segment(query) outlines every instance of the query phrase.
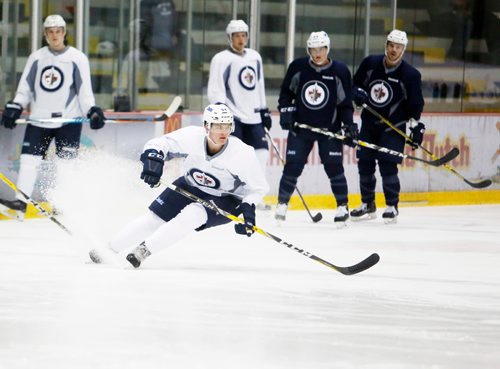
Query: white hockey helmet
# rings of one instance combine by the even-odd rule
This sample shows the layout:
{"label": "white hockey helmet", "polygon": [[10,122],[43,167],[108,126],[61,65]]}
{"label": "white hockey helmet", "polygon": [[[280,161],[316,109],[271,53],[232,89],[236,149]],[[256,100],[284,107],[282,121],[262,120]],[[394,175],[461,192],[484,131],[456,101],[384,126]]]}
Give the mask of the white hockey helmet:
{"label": "white hockey helmet", "polygon": [[398,30],[399,29],[394,29],[388,34],[386,42],[392,42],[398,44],[402,44],[406,49],[407,43],[408,45],[408,40],[406,32]]}
{"label": "white hockey helmet", "polygon": [[203,122],[206,127],[210,130],[212,124],[215,123],[227,124],[231,124],[231,132],[234,132],[235,125],[234,124],[234,118],[233,114],[229,108],[224,104],[219,103],[217,104],[211,104],[206,107],[203,114]]}
{"label": "white hockey helmet", "polygon": [[51,15],[47,16],[44,22],[43,26],[44,28],[57,27],[62,27],[66,30],[66,23],[64,20],[62,16],[55,14],[57,15]]}
{"label": "white hockey helmet", "polygon": [[327,54],[329,53],[330,47],[330,39],[327,33],[323,31],[318,31],[320,32],[312,32],[307,40],[307,51],[310,56],[309,48],[317,48],[326,47],[327,49]]}
{"label": "white hockey helmet", "polygon": [[226,33],[228,37],[230,42],[231,42],[231,37],[233,33],[242,32],[246,32],[248,37],[249,31],[249,27],[243,20],[239,19],[237,20],[231,20],[228,24],[226,28]]}

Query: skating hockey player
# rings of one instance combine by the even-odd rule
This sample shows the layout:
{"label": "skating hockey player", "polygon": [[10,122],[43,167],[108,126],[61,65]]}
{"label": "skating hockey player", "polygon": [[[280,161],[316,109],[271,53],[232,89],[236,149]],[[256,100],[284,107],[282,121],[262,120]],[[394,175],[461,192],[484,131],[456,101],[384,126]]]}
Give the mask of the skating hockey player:
{"label": "skating hockey player", "polygon": [[349,217],[348,208],[348,188],[343,165],[343,142],[309,130],[295,127],[295,123],[302,123],[336,132],[343,130],[348,139],[348,144],[353,145],[352,140],[357,138],[357,126],[353,122],[353,108],[351,98],[351,75],[346,65],[329,57],[330,39],[326,32],[311,32],[307,42],[307,51],[309,57],[298,58],[290,64],[281,86],[279,98],[280,124],[283,129],[289,130],[287,142],[286,160],[279,186],[278,203],[275,215],[276,220],[285,220],[288,203],[295,189],[297,181],[303,170],[315,142],[318,143],[319,154],[337,204],[334,221],[339,226],[343,226]]}
{"label": "skating hockey player", "polygon": [[[391,31],[387,37],[385,47],[385,55],[372,55],[365,58],[361,63],[353,78],[353,100],[356,106],[361,107],[366,104],[404,131],[408,122],[413,149],[422,143],[425,126],[419,121],[424,105],[421,84],[421,75],[418,70],[402,59],[408,42],[407,36],[405,32],[396,29]],[[371,219],[376,218],[375,193],[376,182],[375,173],[377,161],[381,176],[384,195],[387,207],[382,215],[385,223],[396,223],[399,212],[398,205],[399,201],[400,185],[398,174],[398,165],[402,162],[401,158],[372,150],[360,147],[357,152],[360,185],[362,204],[350,213],[352,220]],[[361,114],[362,124],[359,139],[382,146],[403,153],[405,143],[405,139],[365,109]]]}
{"label": "skating hockey player", "polygon": [[[255,207],[268,190],[268,185],[260,168],[254,149],[230,134],[235,128],[233,114],[225,104],[210,104],[205,109],[203,115],[203,127],[192,126],[183,128],[147,142],[141,157],[143,168],[141,178],[152,187],[158,186],[163,173],[164,161],[176,158],[184,158],[183,175],[174,181],[174,185],[208,201],[215,203],[218,207],[236,215],[242,214],[245,222],[235,225],[235,231],[240,234],[251,236],[256,223]],[[110,244],[111,250],[116,253],[132,248],[126,258],[136,269],[148,257],[172,245],[194,231],[198,231],[228,223],[229,219],[212,211],[167,187],[151,204],[147,213],[133,221],[114,237]],[[100,262],[99,250],[92,250],[89,255],[94,262]]]}
{"label": "skating hockey player", "polygon": [[[91,84],[90,68],[87,56],[73,47],[65,45],[66,23],[60,15],[49,15],[44,22],[44,36],[48,45],[41,48],[30,55],[20,80],[14,99],[6,104],[0,123],[7,128],[13,129],[24,108],[30,105],[32,119],[63,118],[71,119],[85,116],[90,119],[90,128],[101,129],[105,123],[105,117],[101,108],[96,106]],[[55,140],[56,152],[59,158],[74,158],[79,148],[82,124],[70,124],[33,122],[26,126],[20,158],[20,167],[16,186],[30,197],[32,194],[40,165],[53,139]],[[21,220],[24,216],[27,205],[23,196],[19,193],[16,200],[12,201],[0,199],[0,206],[16,211]]]}
{"label": "skating hockey player", "polygon": [[[269,130],[272,124],[271,115],[266,103],[264,78],[262,60],[260,54],[256,51],[247,47],[249,27],[243,20],[231,20],[227,26],[226,33],[229,43],[229,48],[218,53],[211,59],[207,92],[209,103],[225,103],[232,111],[235,118],[235,129],[233,134],[247,144],[254,147],[263,171],[265,172],[268,155],[268,144],[264,128]],[[258,208],[270,210],[270,207],[261,203]]]}

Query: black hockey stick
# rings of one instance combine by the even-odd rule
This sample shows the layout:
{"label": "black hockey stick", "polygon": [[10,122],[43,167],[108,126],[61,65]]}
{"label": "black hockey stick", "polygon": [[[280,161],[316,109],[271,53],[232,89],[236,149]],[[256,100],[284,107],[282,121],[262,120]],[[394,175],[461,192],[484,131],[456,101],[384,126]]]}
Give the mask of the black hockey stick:
{"label": "black hockey stick", "polygon": [[[472,181],[467,179],[448,164],[444,164],[443,166],[454,174],[460,178],[470,186],[474,188],[484,188],[490,186],[493,182],[489,179],[482,180],[476,181]],[[363,103],[362,107],[378,118],[396,132],[403,137],[409,142],[413,143],[409,136],[407,136],[404,132],[394,125],[387,119],[368,105]],[[429,150],[420,144],[417,146],[428,154],[434,159],[437,157]]]}
{"label": "black hockey stick", "polygon": [[[105,120],[106,124],[110,124],[130,122],[148,122],[163,121],[169,118],[176,112],[180,105],[182,101],[181,96],[175,96],[172,102],[166,110],[162,114],[152,117],[141,117],[137,118],[131,117],[123,117],[119,119],[112,120],[108,119]],[[76,118],[72,119],[64,118],[29,118],[25,119],[17,119],[16,123],[20,124],[33,123],[59,123],[68,124],[83,123],[87,123],[91,120],[88,118]]]}
{"label": "black hockey stick", "polygon": [[[294,187],[301,200],[308,214],[314,223],[318,222],[322,219],[322,215],[319,211],[316,215],[313,216],[310,211],[298,187]],[[267,128],[264,128],[265,132],[275,151],[283,166],[285,165],[285,161],[278,149],[271,136]]]}
{"label": "black hockey stick", "polygon": [[0,171],[0,179],[10,187],[15,192],[19,193],[29,202],[41,213],[52,221],[63,230],[70,235],[72,235],[71,231],[67,228],[60,222],[54,216],[48,212],[37,202],[21,190],[2,173]]}
{"label": "black hockey stick", "polygon": [[[380,259],[379,255],[375,253],[358,263],[354,265],[346,267],[337,266],[317,256],[312,254],[304,249],[299,248],[264,230],[256,226],[253,226],[254,231],[284,246],[302,255],[318,262],[344,275],[351,275],[359,273],[377,264]],[[173,184],[162,181],[161,183],[176,192],[188,198],[193,201],[198,203],[222,216],[223,216],[237,223],[244,223],[244,220],[220,208],[213,203],[200,198],[193,194]]]}
{"label": "black hockey stick", "polygon": [[[434,157],[434,160],[426,160],[421,158],[406,154],[393,150],[360,140],[352,140],[357,145],[375,150],[384,153],[391,155],[410,159],[434,166],[439,166],[444,164],[452,160],[459,155],[459,149],[455,147],[446,154],[440,158]],[[328,130],[310,126],[306,124],[300,123],[296,123],[295,126],[305,129],[331,137],[344,141],[346,140],[346,136],[328,131]]]}

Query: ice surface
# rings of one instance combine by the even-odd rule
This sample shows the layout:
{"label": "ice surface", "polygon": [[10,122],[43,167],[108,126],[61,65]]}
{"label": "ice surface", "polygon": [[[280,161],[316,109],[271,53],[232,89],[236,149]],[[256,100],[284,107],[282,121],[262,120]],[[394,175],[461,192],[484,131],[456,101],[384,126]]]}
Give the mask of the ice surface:
{"label": "ice surface", "polygon": [[89,264],[84,248],[49,220],[0,221],[0,369],[33,368],[241,368],[297,369],[320,368],[434,368],[500,368],[500,231],[498,225],[500,206],[402,208],[398,225],[384,225],[381,218],[367,222],[350,223],[346,229],[337,230],[332,221],[334,211],[322,211],[325,219],[314,225],[303,211],[289,211],[287,222],[277,225],[269,212],[259,212],[258,223],[264,229],[337,265],[352,265],[375,251],[382,257],[379,264],[357,276],[344,276],[273,241],[257,234],[250,238],[236,235],[230,225],[196,234],[146,261],[140,269]]}
{"label": "ice surface", "polygon": [[50,220],[0,221],[0,369],[158,369],[328,369],[443,369],[500,368],[500,205],[441,207],[401,207],[398,225],[384,225],[380,214],[377,220],[349,224],[346,229],[337,229],[333,223],[334,211],[322,211],[324,220],[314,225],[304,211],[288,211],[287,222],[277,225],[271,212],[258,212],[257,222],[260,227],[336,265],[352,265],[376,251],[382,257],[378,265],[357,275],[344,276],[257,233],[251,238],[234,234],[232,224],[195,234],[161,253],[153,255],[137,270],[125,265],[121,254],[119,265],[93,265],[86,256],[87,248],[106,242],[125,223],[143,212],[160,189],[151,190],[137,179],[137,163],[93,155],[91,160],[74,160],[58,167],[56,190],[50,198],[60,213],[58,219],[76,235],[71,237]]}

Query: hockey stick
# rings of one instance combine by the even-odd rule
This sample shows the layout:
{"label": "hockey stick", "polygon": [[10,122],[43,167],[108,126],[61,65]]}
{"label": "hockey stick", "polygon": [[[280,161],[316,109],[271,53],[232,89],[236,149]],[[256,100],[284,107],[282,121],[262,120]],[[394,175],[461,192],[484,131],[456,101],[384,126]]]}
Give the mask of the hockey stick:
{"label": "hockey stick", "polygon": [[[319,211],[316,215],[313,216],[310,211],[298,187],[294,187],[301,200],[308,214],[314,223],[318,222],[322,219],[322,215]],[[285,165],[285,161],[278,149],[271,136],[267,128],[264,128],[266,134],[283,166]]]}
{"label": "hockey stick", "polygon": [[[459,154],[459,150],[455,147],[445,155],[439,158],[434,157],[434,160],[427,160],[393,150],[360,140],[352,140],[356,145],[368,148],[387,154],[400,157],[422,162],[429,165],[435,166],[439,166],[444,164],[454,159]],[[346,140],[346,136],[331,132],[325,129],[310,126],[306,124],[300,123],[296,123],[295,126],[305,129],[331,137],[344,141]]]}
{"label": "hockey stick", "polygon": [[[380,259],[379,255],[375,253],[358,263],[354,265],[346,267],[337,266],[317,256],[312,254],[304,249],[299,248],[264,230],[256,226],[253,226],[254,231],[264,236],[273,240],[302,255],[318,262],[344,275],[351,275],[359,273],[377,264]],[[193,201],[198,203],[222,216],[223,216],[237,223],[244,223],[244,220],[220,208],[213,203],[200,198],[193,194],[173,184],[162,181],[161,183],[176,192],[188,198]]]}
{"label": "hockey stick", "polygon": [[[179,96],[175,96],[172,102],[166,110],[162,114],[152,117],[143,117],[139,118],[125,117],[118,119],[112,120],[107,118],[105,121],[106,124],[112,124],[130,122],[150,122],[163,121],[171,117],[177,110],[182,102],[182,98]],[[28,118],[26,119],[17,119],[16,122],[18,124],[37,123],[58,123],[67,124],[86,123],[90,122],[90,118],[75,118],[71,119],[67,118]]]}
{"label": "hockey stick", "polygon": [[[493,182],[489,179],[477,181],[472,181],[467,179],[448,164],[444,164],[443,166],[454,174],[460,178],[469,185],[474,188],[484,188],[490,186]],[[372,108],[366,104],[363,104],[362,107],[378,118],[396,132],[403,137],[409,142],[414,142],[404,132],[394,125],[387,119],[380,114]],[[437,157],[429,150],[420,144],[417,146],[428,154],[434,159]]]}
{"label": "hockey stick", "polygon": [[10,187],[14,192],[19,193],[37,209],[41,213],[52,221],[67,233],[70,235],[73,233],[60,222],[51,214],[44,209],[41,205],[21,190],[2,173],[0,171],[0,179]]}

